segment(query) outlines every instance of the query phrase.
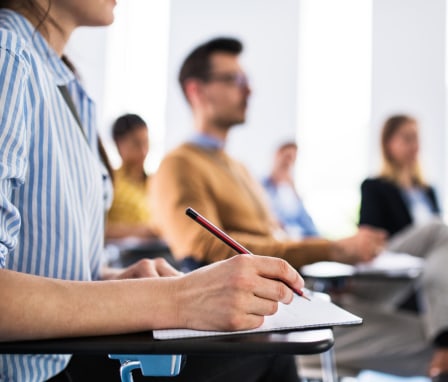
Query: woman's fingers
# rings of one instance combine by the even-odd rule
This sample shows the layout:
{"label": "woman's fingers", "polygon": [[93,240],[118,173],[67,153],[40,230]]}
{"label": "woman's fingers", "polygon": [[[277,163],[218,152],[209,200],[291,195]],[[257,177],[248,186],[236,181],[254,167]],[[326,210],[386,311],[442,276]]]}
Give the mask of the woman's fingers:
{"label": "woman's fingers", "polygon": [[133,264],[117,274],[116,279],[122,279],[139,278],[152,277],[177,276],[182,275],[182,273],[178,271],[168,263],[165,259],[161,258],[157,258],[155,259],[143,259]]}

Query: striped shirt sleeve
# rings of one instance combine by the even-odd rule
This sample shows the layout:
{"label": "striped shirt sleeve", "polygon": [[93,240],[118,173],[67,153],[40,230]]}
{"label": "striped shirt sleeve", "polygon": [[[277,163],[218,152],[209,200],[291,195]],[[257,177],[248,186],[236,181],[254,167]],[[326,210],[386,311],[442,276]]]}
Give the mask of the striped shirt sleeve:
{"label": "striped shirt sleeve", "polygon": [[27,113],[25,101],[26,84],[29,72],[26,58],[22,52],[20,40],[13,34],[4,30],[0,30],[0,111],[0,235],[0,268],[4,268],[7,253],[15,247],[20,228],[20,216],[18,210],[10,201],[12,189],[23,184],[27,167],[27,150],[26,123]]}

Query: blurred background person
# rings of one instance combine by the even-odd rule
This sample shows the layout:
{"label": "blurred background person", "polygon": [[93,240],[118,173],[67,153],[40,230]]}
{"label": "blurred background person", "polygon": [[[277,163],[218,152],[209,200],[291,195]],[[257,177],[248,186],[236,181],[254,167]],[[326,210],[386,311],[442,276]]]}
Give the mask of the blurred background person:
{"label": "blurred background person", "polygon": [[[418,281],[418,294],[422,302],[423,308],[421,314],[426,340],[435,346],[435,352],[430,367],[430,376],[448,372],[448,279],[445,274],[448,267],[448,228],[440,218],[440,208],[434,189],[424,181],[418,158],[419,150],[418,124],[415,118],[407,115],[395,115],[387,119],[382,129],[381,144],[383,164],[379,176],[365,180],[361,187],[362,194],[360,214],[360,225],[368,225],[386,230],[389,235],[387,249],[396,252],[403,252],[426,258],[422,276]],[[388,283],[380,294],[382,300],[399,292]],[[413,281],[411,287],[415,287]],[[374,293],[378,295],[378,290]]]}
{"label": "blurred background person", "polygon": [[272,169],[269,175],[261,181],[268,195],[272,209],[283,228],[291,238],[301,238],[317,236],[319,235],[318,231],[311,217],[305,208],[302,200],[298,193],[294,183],[293,174],[294,167],[297,157],[298,147],[296,143],[291,140],[280,145],[275,152],[273,162]]}
{"label": "blurred background person", "polygon": [[421,225],[440,217],[440,207],[434,189],[425,182],[418,159],[419,143],[417,121],[412,117],[405,115],[396,115],[389,118],[385,123],[382,131],[381,144],[383,164],[379,176],[365,180],[362,185],[362,199],[360,217],[360,224],[366,224],[383,228],[392,237],[412,225]]}
{"label": "blurred background person", "polygon": [[151,223],[151,216],[149,198],[150,176],[145,172],[144,163],[149,151],[149,138],[147,125],[141,117],[135,114],[125,114],[116,119],[112,128],[112,135],[122,162],[121,167],[114,171],[114,197],[112,205],[107,217],[106,239],[118,239],[127,237],[150,238],[157,237],[157,233]]}

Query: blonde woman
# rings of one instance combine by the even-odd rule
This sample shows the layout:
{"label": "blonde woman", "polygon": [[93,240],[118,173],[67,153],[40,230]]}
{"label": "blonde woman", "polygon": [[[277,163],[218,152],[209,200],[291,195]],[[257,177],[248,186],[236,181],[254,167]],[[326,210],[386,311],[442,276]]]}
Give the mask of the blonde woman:
{"label": "blonde woman", "polygon": [[391,237],[411,225],[420,225],[428,222],[439,216],[440,210],[434,189],[425,182],[421,172],[418,160],[419,145],[417,121],[410,116],[402,115],[397,115],[389,118],[384,124],[381,141],[382,146],[383,164],[379,177],[368,179],[362,184],[362,199],[360,219],[360,224],[371,225],[385,229]]}
{"label": "blonde woman", "polygon": [[[445,275],[448,264],[448,228],[440,219],[440,208],[433,188],[424,181],[418,161],[419,147],[418,123],[413,117],[406,115],[396,115],[389,118],[383,126],[381,140],[383,160],[383,165],[379,176],[365,180],[361,186],[362,194],[360,217],[360,224],[385,229],[389,233],[388,248],[393,251],[404,252],[426,258],[424,271],[418,285],[424,305],[416,330],[421,331],[420,324],[424,327],[422,338],[430,347],[434,345],[435,351],[429,366],[429,375],[435,376],[448,373],[448,279]],[[392,295],[395,291],[389,286],[388,290]]]}

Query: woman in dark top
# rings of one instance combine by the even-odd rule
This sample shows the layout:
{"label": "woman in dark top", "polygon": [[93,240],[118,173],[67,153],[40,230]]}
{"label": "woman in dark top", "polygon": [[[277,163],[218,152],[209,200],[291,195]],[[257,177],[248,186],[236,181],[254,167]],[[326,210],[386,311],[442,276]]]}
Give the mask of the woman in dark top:
{"label": "woman in dark top", "polygon": [[[387,231],[390,237],[414,223],[414,218],[411,213],[410,201],[406,194],[406,190],[401,189],[400,185],[384,177],[380,176],[375,178],[366,179],[362,184],[361,188],[362,192],[362,199],[360,221],[360,225],[369,225],[381,228]],[[440,211],[434,189],[430,186],[423,185],[418,187],[431,215],[438,216]]]}
{"label": "woman in dark top", "polygon": [[418,160],[418,151],[419,147],[417,123],[413,118],[405,115],[396,115],[387,120],[382,131],[382,144],[383,166],[379,177],[368,179],[364,181],[361,188],[362,192],[362,198],[360,216],[360,224],[378,227],[386,230],[391,236],[413,224],[424,224],[440,214],[440,210],[433,188],[426,184],[422,177]]}
{"label": "woman in dark top", "polygon": [[365,180],[361,186],[362,196],[360,214],[360,225],[369,225],[386,230],[389,234],[388,249],[395,252],[404,252],[425,258],[425,265],[419,286],[424,303],[425,301],[424,325],[426,340],[435,345],[435,352],[428,371],[432,376],[448,372],[448,279],[444,274],[448,266],[448,227],[440,220],[440,210],[434,189],[425,182],[422,176],[418,159],[419,145],[417,121],[408,115],[396,115],[388,119],[384,125],[381,138],[383,165],[379,176]]}

